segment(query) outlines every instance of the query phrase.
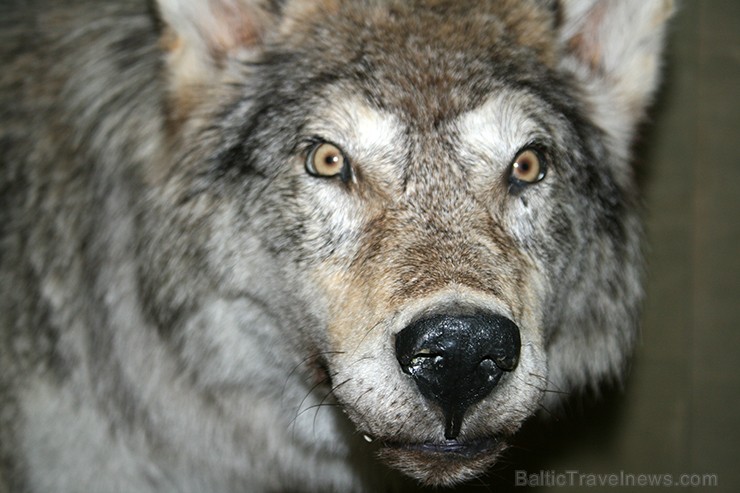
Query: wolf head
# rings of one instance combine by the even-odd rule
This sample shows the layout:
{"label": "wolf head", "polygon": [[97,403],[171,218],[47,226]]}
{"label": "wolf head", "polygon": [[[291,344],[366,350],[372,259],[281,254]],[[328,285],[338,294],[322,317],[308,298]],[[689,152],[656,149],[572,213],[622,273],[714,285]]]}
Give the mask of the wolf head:
{"label": "wolf head", "polygon": [[[641,295],[641,233],[635,189],[628,161],[633,133],[656,86],[664,23],[671,10],[671,2],[613,1],[359,1],[159,0],[168,81],[168,154],[145,171],[147,190],[140,217],[144,236],[136,253],[144,271],[158,273],[143,280],[146,304],[164,336],[176,340],[182,366],[204,392],[278,396],[294,420],[275,425],[294,428],[294,439],[305,444],[344,439],[338,431],[339,410],[349,418],[352,433],[374,441],[381,458],[424,483],[442,485],[464,480],[490,466],[522,423],[557,396],[619,376],[635,339]],[[333,418],[303,423],[308,403],[340,405],[318,411]]]}

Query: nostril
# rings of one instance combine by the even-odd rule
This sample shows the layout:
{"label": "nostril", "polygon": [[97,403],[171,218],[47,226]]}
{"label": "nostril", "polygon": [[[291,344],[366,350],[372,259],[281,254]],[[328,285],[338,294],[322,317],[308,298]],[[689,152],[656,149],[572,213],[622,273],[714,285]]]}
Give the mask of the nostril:
{"label": "nostril", "polygon": [[436,368],[441,369],[441,365],[443,364],[443,354],[440,352],[424,348],[409,356],[399,356],[399,361],[404,372],[412,376],[421,371],[430,370]]}
{"label": "nostril", "polygon": [[520,347],[519,329],[509,318],[484,312],[461,316],[439,315],[418,320],[401,331],[396,337],[396,353],[402,371],[412,377],[423,396],[440,407],[445,415],[446,425],[445,435],[449,439],[455,438],[459,432],[465,411],[473,404],[487,396],[498,383],[504,372],[513,371],[518,363]]}
{"label": "nostril", "polygon": [[416,356],[410,361],[408,365],[404,365],[403,368],[405,372],[413,376],[417,374],[419,371],[423,371],[441,363],[441,356],[436,356],[432,357],[428,356]]}
{"label": "nostril", "polygon": [[516,366],[518,362],[518,357],[519,349],[512,349],[517,346],[517,343],[514,342],[510,351],[502,355],[497,356],[489,360],[496,365],[496,366],[505,371],[512,371]]}

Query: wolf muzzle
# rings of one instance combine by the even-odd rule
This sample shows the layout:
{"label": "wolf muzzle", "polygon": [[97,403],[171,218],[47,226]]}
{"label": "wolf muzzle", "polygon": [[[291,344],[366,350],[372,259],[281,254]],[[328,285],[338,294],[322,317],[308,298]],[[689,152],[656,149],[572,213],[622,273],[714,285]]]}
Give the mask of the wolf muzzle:
{"label": "wolf muzzle", "polygon": [[415,321],[401,331],[396,337],[396,355],[403,371],[412,377],[424,398],[436,405],[442,410],[445,420],[445,437],[450,441],[459,435],[464,415],[469,407],[485,398],[496,386],[504,373],[514,370],[518,362],[521,344],[519,330],[514,322],[505,317],[486,312],[476,312],[470,315],[457,316],[445,315],[434,315]]}

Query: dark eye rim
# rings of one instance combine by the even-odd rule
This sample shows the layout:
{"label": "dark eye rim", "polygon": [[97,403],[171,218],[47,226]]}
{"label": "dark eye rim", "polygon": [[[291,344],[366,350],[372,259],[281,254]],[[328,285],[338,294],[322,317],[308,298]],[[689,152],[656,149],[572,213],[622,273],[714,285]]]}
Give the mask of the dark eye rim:
{"label": "dark eye rim", "polygon": [[[510,187],[510,191],[515,192],[539,183],[547,176],[549,169],[546,149],[540,143],[530,143],[523,146],[516,151],[509,165],[508,169],[507,180]],[[537,157],[540,167],[540,171],[536,180],[530,181],[520,180],[514,176],[514,165],[518,157],[526,151],[533,152]]]}
{"label": "dark eye rim", "polygon": [[[352,168],[351,161],[342,147],[332,141],[318,137],[314,137],[306,141],[306,147],[304,165],[306,172],[312,177],[325,180],[334,180],[339,178],[345,183],[349,182],[352,178]],[[334,175],[322,175],[316,171],[312,161],[315,153],[322,145],[330,145],[339,150],[343,157],[344,163],[340,172]]]}

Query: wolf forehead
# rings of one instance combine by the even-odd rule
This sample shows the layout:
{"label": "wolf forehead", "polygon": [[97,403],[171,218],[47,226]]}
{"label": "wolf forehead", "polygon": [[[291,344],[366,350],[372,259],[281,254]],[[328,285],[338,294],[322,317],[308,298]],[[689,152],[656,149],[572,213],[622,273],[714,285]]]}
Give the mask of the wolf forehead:
{"label": "wolf forehead", "polygon": [[274,35],[280,50],[290,50],[317,82],[344,79],[356,83],[376,106],[404,114],[418,125],[431,124],[447,119],[480,104],[491,90],[491,80],[498,76],[529,79],[554,67],[556,53],[555,14],[544,2],[455,2],[438,0],[403,2],[392,0],[350,2],[324,1],[307,8],[301,1],[293,12],[289,2],[282,27]]}

